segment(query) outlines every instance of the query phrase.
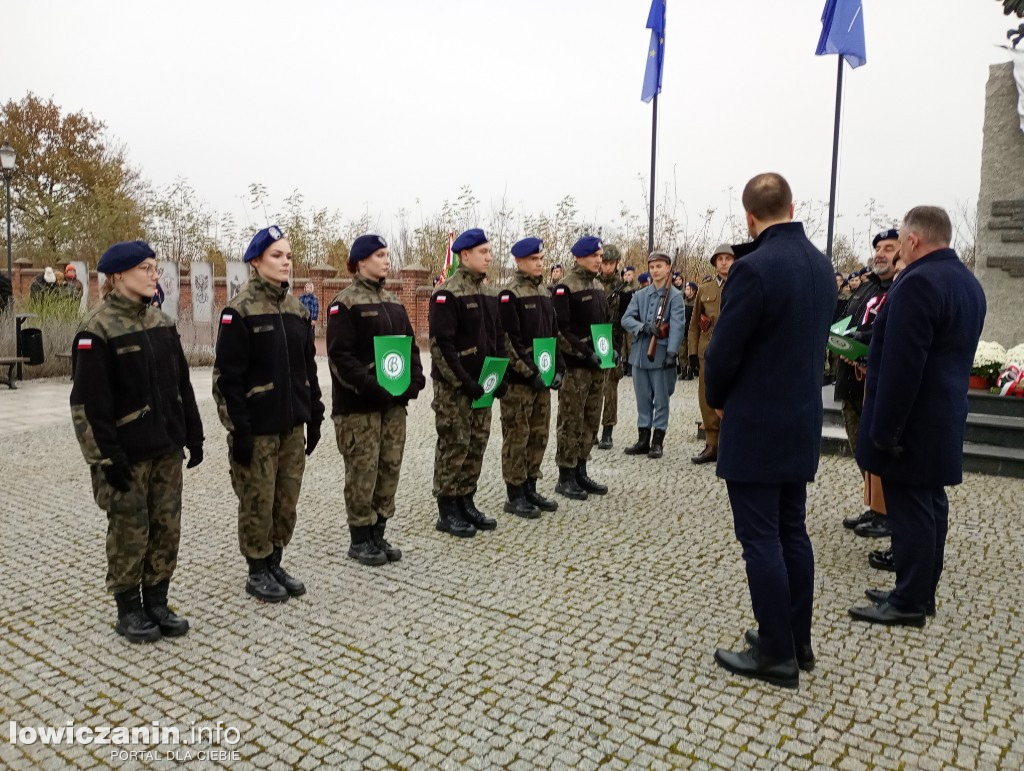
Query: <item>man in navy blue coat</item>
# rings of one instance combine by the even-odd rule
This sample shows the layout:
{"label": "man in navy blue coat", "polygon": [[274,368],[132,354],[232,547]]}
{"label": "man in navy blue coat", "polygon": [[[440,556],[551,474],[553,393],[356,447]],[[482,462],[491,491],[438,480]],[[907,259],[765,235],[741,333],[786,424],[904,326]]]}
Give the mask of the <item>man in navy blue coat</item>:
{"label": "man in navy blue coat", "polygon": [[812,546],[805,527],[806,484],[814,479],[818,467],[823,416],[822,394],[826,340],[836,305],[837,289],[830,261],[806,238],[802,224],[793,221],[792,193],[786,180],[776,173],[755,176],[745,187],[742,198],[753,243],[733,247],[737,258],[724,289],[721,315],[705,358],[707,403],[722,415],[717,474],[726,480],[738,540],[742,546],[753,610],[759,628],[745,633],[750,649],[740,652],[717,649],[714,660],[729,671],[788,687],[798,687],[798,667],[809,671],[814,665],[811,632],[814,564]]}
{"label": "man in navy blue coat", "polygon": [[943,487],[962,482],[963,439],[968,408],[968,379],[985,319],[986,301],[980,284],[949,247],[953,232],[947,213],[939,207],[921,206],[908,211],[900,232],[900,256],[906,266],[895,281],[876,319],[868,356],[865,400],[857,445],[857,462],[879,478],[891,523],[896,585],[891,592],[872,590],[865,592],[875,605],[849,609],[853,618],[874,623],[925,626],[925,616],[935,613],[935,591],[941,576],[948,523],[948,501]]}

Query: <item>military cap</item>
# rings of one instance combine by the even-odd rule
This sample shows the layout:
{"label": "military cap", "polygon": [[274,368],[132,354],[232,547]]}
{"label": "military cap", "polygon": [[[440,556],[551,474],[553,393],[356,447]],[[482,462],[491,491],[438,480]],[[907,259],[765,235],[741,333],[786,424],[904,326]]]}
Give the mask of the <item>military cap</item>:
{"label": "military cap", "polygon": [[698,291],[698,286],[695,282],[689,281],[684,285],[687,287],[692,287],[694,291]]}
{"label": "military cap", "polygon": [[618,248],[613,245],[608,245],[604,250],[602,258],[602,262],[617,262],[621,258],[621,254]]}
{"label": "military cap", "polygon": [[560,263],[558,263],[554,265],[550,269],[552,273],[555,269],[563,269],[563,267]]}
{"label": "military cap", "polygon": [[649,282],[652,280],[650,273],[645,272],[638,275],[638,282],[641,283]]}
{"label": "military cap", "polygon": [[511,254],[517,259],[529,257],[538,253],[543,250],[543,239],[532,237],[527,237],[516,242],[511,248]]}
{"label": "military cap", "polygon": [[602,243],[599,238],[592,236],[584,236],[578,240],[571,248],[571,253],[578,258],[592,255],[602,248]]}
{"label": "military cap", "polygon": [[459,253],[466,250],[472,249],[489,242],[483,230],[478,228],[474,228],[465,231],[457,237],[452,246],[453,253]]}
{"label": "military cap", "polygon": [[366,259],[380,249],[387,248],[387,244],[381,236],[374,234],[368,234],[356,238],[350,249],[348,259],[348,265],[350,269],[354,269],[359,262]]}
{"label": "military cap", "polygon": [[718,255],[725,254],[736,257],[732,246],[724,243],[717,246],[710,257],[710,262],[714,267]]}
{"label": "military cap", "polygon": [[267,228],[262,229],[255,234],[244,254],[243,260],[247,263],[259,257],[275,242],[283,238],[283,233],[277,225],[272,225]]}
{"label": "military cap", "polygon": [[630,271],[634,271],[635,273],[635,267],[631,265],[627,265],[623,270],[623,272]]}
{"label": "military cap", "polygon": [[97,271],[109,275],[132,269],[148,258],[155,258],[155,253],[148,243],[139,240],[135,241],[118,243],[108,248],[101,257],[97,266]]}
{"label": "military cap", "polygon": [[876,234],[872,239],[872,248],[877,248],[879,242],[886,240],[899,240],[899,233],[897,229],[889,229]]}
{"label": "military cap", "polygon": [[662,252],[654,251],[656,252],[651,252],[648,258],[648,263],[655,261],[662,261],[668,263],[670,266],[672,261],[670,256]]}

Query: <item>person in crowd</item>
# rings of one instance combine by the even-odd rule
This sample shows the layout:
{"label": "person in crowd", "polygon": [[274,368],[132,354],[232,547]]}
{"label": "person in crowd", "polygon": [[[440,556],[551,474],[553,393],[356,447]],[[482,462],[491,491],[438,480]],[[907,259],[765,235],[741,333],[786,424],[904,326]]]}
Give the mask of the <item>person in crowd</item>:
{"label": "person in crowd", "polygon": [[696,298],[698,287],[697,283],[686,281],[682,290],[684,302],[685,319],[684,324],[684,333],[678,353],[679,360],[678,371],[679,380],[692,380],[695,375],[695,368],[691,368],[688,353],[688,344],[689,330]]}
{"label": "person in crowd", "polygon": [[848,278],[848,284],[851,296],[859,290],[862,282],[861,272],[857,271],[850,274]]}
{"label": "person in crowd", "polygon": [[108,278],[102,289],[102,301],[82,321],[72,343],[73,384],[70,401],[72,419],[81,450],[90,469],[95,503],[107,513],[106,562],[106,587],[118,605],[115,632],[134,644],[183,635],[189,631],[189,622],[168,607],[169,584],[176,570],[181,528],[183,447],[188,449],[188,469],[203,462],[203,428],[189,376],[188,364],[173,320],[148,304],[155,285],[156,255],[145,241],[117,243],[102,254],[97,270]]}
{"label": "person in crowd", "polygon": [[[700,374],[706,381],[707,404],[719,412],[722,434],[716,474],[726,481],[736,535],[741,544],[753,610],[758,626],[744,635],[749,647],[744,651],[716,650],[715,663],[735,674],[790,688],[799,687],[799,669],[810,670],[814,664],[811,629],[814,576],[813,550],[805,525],[807,483],[814,480],[819,462],[823,412],[821,395],[826,342],[837,295],[830,262],[806,237],[802,223],[792,221],[794,208],[791,188],[781,175],[769,173],[756,176],[743,188],[742,200],[752,242],[735,247],[736,261],[725,284],[720,317]],[[765,382],[785,382],[787,387],[776,390],[770,410],[765,408]]]}
{"label": "person in crowd", "polygon": [[[628,293],[630,296],[640,289],[636,276],[635,268],[632,266],[627,266],[622,272],[623,282],[625,286],[624,293]],[[632,337],[624,333],[623,338],[622,360],[623,377],[632,377],[632,368],[629,362],[632,343]]]}
{"label": "person in crowd", "polygon": [[896,583],[892,591],[867,590],[871,605],[851,608],[849,614],[856,620],[888,625],[925,626],[926,616],[936,611],[936,592],[943,569],[948,520],[948,499],[944,487],[962,482],[963,444],[968,407],[968,380],[986,315],[986,298],[978,281],[950,247],[953,227],[945,210],[932,206],[918,206],[907,212],[899,231],[899,253],[904,266],[876,318],[868,358],[865,399],[857,445],[857,463],[880,479],[891,524]]}
{"label": "person in crowd", "polygon": [[598,281],[603,287],[612,325],[613,347],[620,360],[615,367],[606,371],[605,381],[602,393],[602,410],[598,448],[604,450],[612,449],[613,444],[613,431],[617,421],[618,385],[623,376],[624,332],[622,325],[622,316],[630,301],[630,291],[619,275],[618,266],[620,255],[619,249],[612,244],[604,247]]}
{"label": "person in crowd", "polygon": [[281,602],[306,593],[304,582],[290,575],[282,565],[283,552],[293,537],[306,456],[312,454],[320,439],[324,410],[317,376],[314,339],[308,311],[289,291],[288,279],[292,261],[291,244],[276,224],[258,231],[250,241],[243,258],[255,272],[220,315],[213,376],[213,392],[222,424],[227,428],[231,481],[238,500],[238,533],[240,550],[249,565],[245,591],[263,602]]}
{"label": "person in crowd", "polygon": [[551,267],[550,272],[549,285],[548,283],[549,290],[553,290],[555,286],[562,281],[564,274],[564,270],[562,264],[556,264]]}
{"label": "person in crowd", "polygon": [[56,283],[56,273],[52,267],[47,266],[42,273],[37,275],[30,286],[30,297],[34,300],[38,300],[48,295],[54,291]]}
{"label": "person in crowd", "polygon": [[6,274],[0,273],[0,314],[4,313],[13,306],[13,288],[11,280]]}
{"label": "person in crowd", "polygon": [[305,282],[303,293],[299,296],[299,300],[309,313],[311,326],[314,330],[314,336],[319,314],[319,302],[315,292],[315,288],[313,282]]}
{"label": "person in crowd", "polygon": [[84,292],[84,286],[77,276],[77,270],[74,265],[69,263],[64,269],[65,281],[69,295],[74,299],[80,301]]}
{"label": "person in crowd", "polygon": [[639,288],[644,288],[650,285],[652,280],[651,274],[648,272],[644,272],[639,275],[637,281],[638,279]]}

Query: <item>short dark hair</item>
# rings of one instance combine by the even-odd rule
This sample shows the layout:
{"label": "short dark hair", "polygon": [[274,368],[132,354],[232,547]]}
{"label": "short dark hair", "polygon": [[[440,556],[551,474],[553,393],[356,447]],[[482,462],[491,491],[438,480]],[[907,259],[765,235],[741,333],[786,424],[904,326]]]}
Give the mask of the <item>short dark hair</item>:
{"label": "short dark hair", "polygon": [[905,216],[901,230],[908,232],[915,232],[924,242],[940,244],[948,247],[952,240],[952,226],[949,216],[943,208],[934,206],[918,206],[911,209]]}
{"label": "short dark hair", "polygon": [[742,202],[744,209],[756,219],[762,221],[786,217],[793,202],[792,191],[787,181],[778,173],[770,172],[757,175],[746,184],[742,194]]}

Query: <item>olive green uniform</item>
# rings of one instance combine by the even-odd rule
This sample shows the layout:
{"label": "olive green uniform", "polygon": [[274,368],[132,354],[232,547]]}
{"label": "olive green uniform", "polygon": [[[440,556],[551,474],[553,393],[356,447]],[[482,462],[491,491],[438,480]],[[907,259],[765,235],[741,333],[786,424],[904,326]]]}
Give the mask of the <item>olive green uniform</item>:
{"label": "olive green uniform", "polygon": [[698,398],[707,445],[712,448],[717,448],[720,424],[720,419],[714,409],[708,406],[705,395],[704,355],[711,339],[715,324],[720,314],[721,296],[724,281],[715,276],[699,285],[690,322],[688,333],[688,356],[698,355],[699,366]]}

